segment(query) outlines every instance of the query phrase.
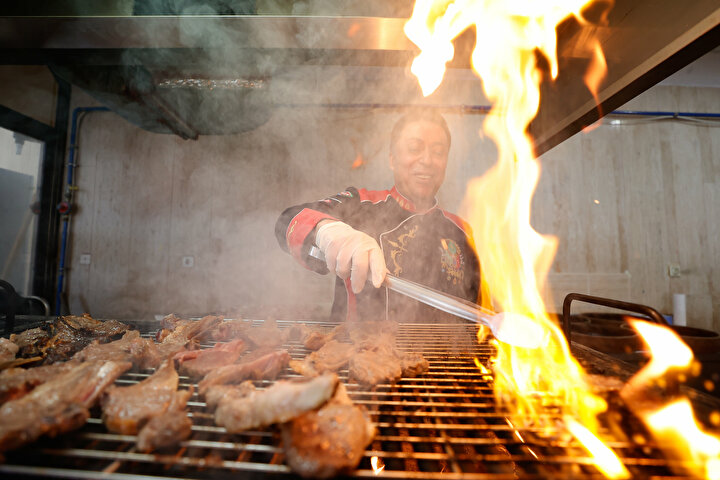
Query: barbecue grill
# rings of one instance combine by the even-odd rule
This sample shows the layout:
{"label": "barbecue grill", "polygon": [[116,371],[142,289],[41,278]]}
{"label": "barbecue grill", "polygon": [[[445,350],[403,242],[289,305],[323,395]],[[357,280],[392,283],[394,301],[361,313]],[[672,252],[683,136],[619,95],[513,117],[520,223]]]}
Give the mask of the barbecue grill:
{"label": "barbecue grill", "polygon": [[[506,414],[495,403],[491,376],[476,368],[474,358],[487,365],[495,349],[490,342],[477,343],[475,325],[459,324],[400,324],[397,334],[397,349],[407,352],[421,352],[430,362],[430,372],[417,378],[405,378],[393,385],[383,384],[369,390],[348,382],[348,370],[338,372],[353,401],[367,408],[378,428],[378,434],[366,451],[354,477],[372,478],[376,476],[371,466],[371,458],[376,455],[386,467],[378,476],[390,478],[448,478],[485,479],[542,478],[603,478],[583,448],[559,427],[555,435],[548,437],[530,429],[516,430]],[[176,448],[151,454],[135,452],[135,436],[107,433],[97,411],[82,429],[53,439],[43,439],[20,450],[8,452],[4,463],[0,464],[0,475],[45,476],[65,478],[91,478],[130,479],[151,475],[166,478],[204,478],[293,476],[285,463],[279,434],[273,428],[228,435],[224,428],[217,427],[203,400],[195,393],[187,404],[192,423],[192,437]],[[650,440],[643,440],[640,424],[630,419],[622,423],[637,431],[624,432],[629,440],[608,442],[635,478],[656,478],[672,476],[672,464]],[[574,346],[574,352],[589,373],[606,374],[611,371],[622,379],[631,374],[631,368],[614,359],[580,346]],[[293,358],[301,359],[310,352],[298,341],[289,341],[285,346]],[[127,373],[116,381],[120,384],[137,383],[153,372]],[[305,322],[330,331],[334,323]],[[280,379],[298,376],[287,367]],[[191,388],[188,377],[181,377],[181,388]],[[278,321],[279,328],[289,328],[294,322]],[[255,382],[258,387],[267,387],[272,381]],[[255,320],[253,326],[261,325],[263,321]]]}

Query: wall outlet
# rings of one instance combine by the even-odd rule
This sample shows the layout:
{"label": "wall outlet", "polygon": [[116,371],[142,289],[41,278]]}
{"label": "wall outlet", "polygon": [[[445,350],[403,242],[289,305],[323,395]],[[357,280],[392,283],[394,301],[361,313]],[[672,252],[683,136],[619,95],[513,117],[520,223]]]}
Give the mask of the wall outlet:
{"label": "wall outlet", "polygon": [[668,272],[668,276],[671,278],[679,278],[681,275],[681,269],[679,264],[668,264],[667,268]]}
{"label": "wall outlet", "polygon": [[78,262],[82,265],[90,265],[91,263],[91,255],[89,254],[81,254],[80,257],[80,262]]}
{"label": "wall outlet", "polygon": [[194,257],[192,256],[183,256],[182,259],[182,266],[185,267],[189,268],[194,266]]}

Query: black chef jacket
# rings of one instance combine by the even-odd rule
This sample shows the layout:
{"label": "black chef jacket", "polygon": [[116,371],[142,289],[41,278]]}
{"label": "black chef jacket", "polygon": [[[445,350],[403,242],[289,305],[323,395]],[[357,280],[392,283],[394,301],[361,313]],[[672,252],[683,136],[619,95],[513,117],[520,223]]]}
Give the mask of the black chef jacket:
{"label": "black chef jacket", "polygon": [[[314,245],[316,224],[325,219],[339,220],[373,237],[381,247],[389,273],[480,304],[482,299],[479,261],[473,247],[469,226],[460,218],[435,206],[424,213],[418,213],[413,203],[398,192],[394,186],[391,190],[373,191],[351,187],[344,191],[319,201],[291,207],[285,210],[277,220],[275,232],[280,246],[305,267],[319,273],[328,273],[325,263],[308,255],[309,249]],[[406,322],[424,322],[453,318],[444,313],[384,288],[376,289],[368,285],[357,295],[352,292],[350,281],[337,278],[334,301],[331,316],[333,320],[380,320],[389,319]]]}

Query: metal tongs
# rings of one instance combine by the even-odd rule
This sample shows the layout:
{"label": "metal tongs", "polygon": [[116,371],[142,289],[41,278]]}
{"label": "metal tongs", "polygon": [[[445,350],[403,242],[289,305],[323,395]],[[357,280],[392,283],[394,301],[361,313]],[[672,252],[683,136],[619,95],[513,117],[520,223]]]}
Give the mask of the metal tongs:
{"label": "metal tongs", "polygon": [[[541,326],[528,317],[520,314],[506,312],[498,313],[483,308],[476,304],[417,283],[397,277],[388,273],[382,285],[391,290],[458,317],[487,326],[497,340],[513,346],[528,348],[538,348],[546,343],[546,335]],[[323,254],[317,246],[312,246],[308,254],[319,260],[326,261]]]}

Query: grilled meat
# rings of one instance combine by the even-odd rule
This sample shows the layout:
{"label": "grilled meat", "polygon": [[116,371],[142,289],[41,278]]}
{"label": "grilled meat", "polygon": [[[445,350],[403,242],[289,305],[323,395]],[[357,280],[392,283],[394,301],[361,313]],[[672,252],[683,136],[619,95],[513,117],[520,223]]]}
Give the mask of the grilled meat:
{"label": "grilled meat", "polygon": [[273,319],[267,319],[262,326],[248,329],[245,333],[245,338],[257,347],[260,348],[276,348],[286,342],[289,334],[289,330],[282,330],[277,327],[277,322]]}
{"label": "grilled meat", "polygon": [[225,320],[214,328],[210,333],[211,338],[216,341],[228,341],[241,338],[245,338],[246,333],[250,327],[250,322],[247,322],[241,319],[234,319],[230,320]]}
{"label": "grilled meat", "polygon": [[199,384],[199,391],[203,396],[211,386],[235,383],[239,383],[243,381],[252,379],[256,380],[269,379],[275,379],[280,372],[287,366],[290,359],[289,353],[284,350],[269,353],[259,358],[235,364],[224,366],[210,372]]}
{"label": "grilled meat", "polygon": [[325,372],[336,372],[345,367],[350,359],[354,352],[354,348],[352,344],[341,343],[335,340],[331,340],[318,350],[310,354],[303,361],[291,361],[290,365],[292,369],[304,376],[315,376]]}
{"label": "grilled meat", "polygon": [[132,366],[129,362],[98,361],[94,362],[77,363],[51,380],[36,387],[33,391],[19,399],[8,401],[0,407],[0,451],[12,449],[33,441],[44,434],[53,436],[82,426],[89,416],[89,408],[93,406],[100,394],[124,372]]}
{"label": "grilled meat", "polygon": [[383,382],[389,382],[393,383],[401,378],[402,372],[400,361],[396,356],[370,350],[367,350],[353,355],[349,362],[349,376],[362,385],[367,386],[373,386]]}
{"label": "grilled meat", "polygon": [[402,377],[407,377],[409,378],[418,376],[429,371],[429,362],[419,353],[407,353],[402,355],[400,361],[402,372]]}
{"label": "grilled meat", "polygon": [[46,345],[51,335],[41,327],[30,329],[24,331],[19,334],[12,334],[9,339],[19,347],[19,350],[16,355],[23,358],[39,356],[43,354],[42,348]]}
{"label": "grilled meat", "polygon": [[341,383],[337,388],[334,396],[326,405],[317,410],[310,411],[281,426],[283,444],[287,463],[293,471],[307,478],[329,478],[342,472],[354,469],[360,461],[367,446],[375,435],[375,428],[364,408],[353,405],[346,392],[344,387]]}
{"label": "grilled meat", "polygon": [[163,359],[170,358],[177,353],[186,349],[191,350],[196,349],[203,336],[213,329],[222,321],[222,317],[216,316],[206,316],[198,321],[186,320],[178,320],[175,324],[175,328],[161,339],[162,340],[158,347],[160,355]]}
{"label": "grilled meat", "polygon": [[108,343],[101,343],[94,341],[73,356],[73,360],[84,361],[101,360],[130,361],[136,368],[141,369],[153,368],[158,366],[162,359],[155,344],[151,340],[140,337],[139,332],[135,330],[127,331],[121,339]]}
{"label": "grilled meat", "polygon": [[139,383],[125,387],[111,386],[102,401],[103,420],[109,431],[124,434],[136,434],[143,425],[149,420],[164,413],[172,402],[177,392],[179,378],[172,361],[166,360],[154,374]]}
{"label": "grilled meat", "polygon": [[278,381],[266,390],[256,390],[244,397],[225,400],[221,400],[215,412],[215,421],[217,425],[224,427],[231,433],[236,433],[255,428],[260,428],[275,423],[286,422],[307,411],[318,407],[327,401],[333,394],[338,383],[338,377],[333,374],[327,374],[302,382]]}
{"label": "grilled meat", "polygon": [[178,364],[180,373],[194,378],[201,378],[220,367],[233,363],[239,359],[245,349],[245,341],[238,339],[226,344],[217,343],[212,349],[206,349],[180,352],[173,357]]}
{"label": "grilled meat", "polygon": [[19,346],[13,342],[5,338],[0,338],[0,364],[2,364],[14,360],[16,355],[19,350]]}
{"label": "grilled meat", "polygon": [[217,385],[209,387],[204,396],[207,405],[209,409],[214,410],[221,401],[227,401],[233,399],[243,398],[256,390],[254,384],[249,380],[237,385]]}
{"label": "grilled meat", "polygon": [[143,426],[138,435],[137,440],[137,447],[140,452],[150,452],[159,449],[175,446],[185,439],[189,438],[192,432],[192,420],[187,416],[186,405],[188,400],[192,394],[192,390],[183,390],[175,393],[166,411],[158,416],[153,417]]}
{"label": "grilled meat", "polygon": [[62,373],[71,369],[78,365],[73,362],[65,362],[27,369],[21,368],[9,368],[0,372],[0,404],[12,400],[20,398],[28,393],[37,386],[53,379]]}

